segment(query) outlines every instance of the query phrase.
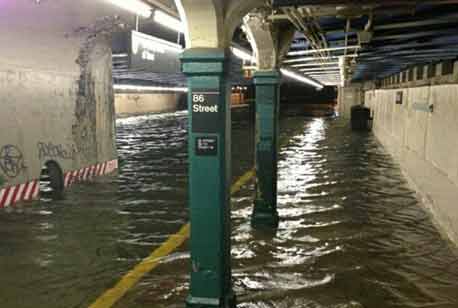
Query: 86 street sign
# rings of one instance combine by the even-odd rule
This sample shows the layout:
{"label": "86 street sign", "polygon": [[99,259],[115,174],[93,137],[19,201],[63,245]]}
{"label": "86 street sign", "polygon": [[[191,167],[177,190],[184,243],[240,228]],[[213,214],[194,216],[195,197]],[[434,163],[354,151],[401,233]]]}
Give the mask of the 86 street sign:
{"label": "86 street sign", "polygon": [[209,90],[196,90],[191,93],[192,109],[192,133],[217,133],[219,124],[221,119],[221,112],[219,104],[220,92]]}

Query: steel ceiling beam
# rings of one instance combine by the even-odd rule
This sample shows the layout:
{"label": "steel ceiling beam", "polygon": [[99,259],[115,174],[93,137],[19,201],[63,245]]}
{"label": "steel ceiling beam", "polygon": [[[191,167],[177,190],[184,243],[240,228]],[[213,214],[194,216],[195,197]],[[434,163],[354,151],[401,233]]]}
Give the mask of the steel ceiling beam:
{"label": "steel ceiling beam", "polygon": [[457,30],[455,29],[447,29],[443,30],[438,30],[426,31],[407,33],[390,35],[378,36],[373,37],[373,41],[378,42],[376,41],[397,40],[416,39],[424,37],[439,36],[450,35],[454,35],[452,34],[458,35]]}

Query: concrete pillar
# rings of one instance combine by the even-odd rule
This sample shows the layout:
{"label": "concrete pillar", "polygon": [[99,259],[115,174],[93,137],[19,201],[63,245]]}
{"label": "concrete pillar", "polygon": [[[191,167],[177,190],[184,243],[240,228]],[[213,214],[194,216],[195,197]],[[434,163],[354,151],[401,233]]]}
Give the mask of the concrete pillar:
{"label": "concrete pillar", "polygon": [[191,214],[191,276],[190,293],[186,301],[188,308],[205,308],[209,307],[226,308],[236,308],[235,297],[232,289],[231,272],[230,206],[231,156],[231,125],[229,101],[230,86],[226,78],[226,52],[231,43],[234,30],[242,21],[242,17],[257,5],[262,4],[262,0],[247,1],[237,0],[228,1],[218,0],[176,0],[177,6],[182,20],[187,24],[186,43],[188,49],[183,53],[182,60],[183,72],[187,75],[189,88],[188,103],[190,117],[189,148],[189,205]]}
{"label": "concrete pillar", "polygon": [[280,99],[279,86],[281,78],[278,67],[282,57],[286,54],[295,31],[294,28],[279,29],[266,22],[267,18],[261,13],[254,13],[244,17],[244,28],[257,57],[257,71],[254,76],[254,82],[256,86],[256,159],[256,188],[254,206],[252,218],[252,226],[257,227],[267,226],[277,228],[279,220],[277,208],[277,177],[279,126],[279,109]]}
{"label": "concrete pillar", "polygon": [[[111,34],[133,16],[104,1],[80,0],[40,1],[16,0],[12,1],[0,1],[0,82],[0,179],[0,197],[0,208],[37,197],[39,187],[37,183],[43,168],[49,161],[58,165],[64,175],[77,174],[87,167],[96,167],[109,162],[115,166],[116,154],[112,79]],[[24,187],[30,187],[31,194],[17,194]]]}
{"label": "concrete pillar", "polygon": [[229,95],[230,91],[225,76],[225,64],[226,58],[225,51],[221,49],[189,49],[182,55],[183,71],[188,76],[190,125],[189,129],[189,181],[191,217],[191,259],[192,265],[190,294],[186,302],[188,307],[235,307],[235,298],[232,290],[230,258],[230,192],[231,168],[231,137]]}

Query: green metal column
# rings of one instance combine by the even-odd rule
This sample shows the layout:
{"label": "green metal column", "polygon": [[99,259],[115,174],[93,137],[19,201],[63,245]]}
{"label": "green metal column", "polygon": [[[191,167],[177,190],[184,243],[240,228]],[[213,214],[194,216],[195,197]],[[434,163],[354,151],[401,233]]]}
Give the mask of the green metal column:
{"label": "green metal column", "polygon": [[254,78],[254,82],[256,86],[256,192],[254,208],[252,219],[252,226],[262,226],[274,227],[278,226],[279,218],[277,210],[277,169],[279,122],[279,86],[281,74],[276,70],[271,71],[260,71],[255,73]]}
{"label": "green metal column", "polygon": [[190,121],[189,130],[189,201],[191,221],[191,278],[190,293],[186,301],[187,308],[208,308],[212,307],[231,308],[235,307],[235,297],[232,289],[230,255],[230,195],[231,167],[231,122],[229,100],[230,91],[229,84],[226,79],[226,52],[221,49],[189,49],[184,52],[181,59],[182,63],[182,69],[188,78],[189,92],[188,96]]}

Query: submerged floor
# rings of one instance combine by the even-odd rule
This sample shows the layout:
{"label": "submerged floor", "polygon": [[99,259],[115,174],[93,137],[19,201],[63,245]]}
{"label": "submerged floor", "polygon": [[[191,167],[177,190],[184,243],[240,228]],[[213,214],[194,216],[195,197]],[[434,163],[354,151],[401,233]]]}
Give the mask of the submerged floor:
{"label": "submerged floor", "polygon": [[[241,308],[293,307],[328,308],[365,307],[369,308],[420,307],[458,308],[458,257],[446,241],[442,239],[402,177],[399,167],[370,134],[352,134],[344,121],[331,119],[311,119],[295,117],[282,120],[282,143],[279,170],[279,211],[282,218],[278,231],[269,234],[253,231],[249,224],[253,188],[252,183],[233,196],[233,251],[234,285]],[[78,185],[66,194],[65,201],[38,202],[24,208],[0,212],[0,308],[29,308],[86,307],[134,266],[186,223],[186,114],[179,113],[122,119],[118,123],[118,144],[122,171],[119,178],[100,183]],[[189,255],[185,244],[130,291],[115,307],[182,307],[187,292]],[[233,160],[234,180],[253,166],[252,128],[245,115],[238,113],[233,126]]]}

